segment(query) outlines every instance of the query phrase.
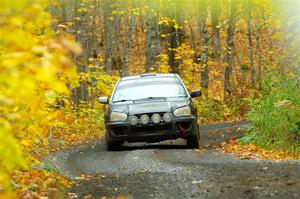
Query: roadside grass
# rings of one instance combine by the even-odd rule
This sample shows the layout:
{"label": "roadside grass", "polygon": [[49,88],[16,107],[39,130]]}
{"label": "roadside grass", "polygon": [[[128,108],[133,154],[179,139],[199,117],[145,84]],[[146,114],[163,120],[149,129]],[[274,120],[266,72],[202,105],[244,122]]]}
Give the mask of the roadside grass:
{"label": "roadside grass", "polygon": [[277,76],[274,75],[266,81],[262,89],[262,98],[253,101],[251,105],[252,109],[248,112],[248,117],[253,123],[253,129],[248,132],[243,138],[239,139],[239,142],[245,144],[253,144],[266,149],[271,149],[287,151],[296,154],[300,153],[300,80],[296,78]]}
{"label": "roadside grass", "polygon": [[[214,147],[242,159],[259,159],[280,161],[281,160],[300,160],[300,79],[296,76],[291,77],[287,76],[283,76],[276,74],[272,74],[266,81],[262,83],[261,93],[261,97],[257,99],[244,101],[250,108],[247,114],[247,119],[252,120],[253,127],[242,137],[236,140],[230,140],[220,145]],[[216,109],[213,114],[220,113],[225,113],[227,109],[224,105],[214,105],[207,102],[206,107],[202,112],[206,113],[209,118],[214,118],[223,119],[224,114],[216,115],[218,116],[212,115],[209,110],[212,108]],[[237,113],[232,108],[227,113]]]}

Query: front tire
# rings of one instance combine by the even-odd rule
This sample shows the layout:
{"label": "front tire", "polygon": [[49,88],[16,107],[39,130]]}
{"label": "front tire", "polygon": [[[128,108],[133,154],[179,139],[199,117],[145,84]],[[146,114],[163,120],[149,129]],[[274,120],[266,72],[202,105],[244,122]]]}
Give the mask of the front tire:
{"label": "front tire", "polygon": [[187,138],[187,146],[192,149],[198,149],[200,145],[200,137],[199,126],[197,125],[196,124],[195,131],[194,135]]}
{"label": "front tire", "polygon": [[111,139],[107,138],[109,137],[109,135],[107,131],[105,133],[105,138],[107,151],[115,151],[120,149],[122,144],[124,143],[121,141],[107,141]]}
{"label": "front tire", "polygon": [[122,143],[120,142],[106,142],[106,146],[108,151],[113,151],[120,150],[121,146]]}

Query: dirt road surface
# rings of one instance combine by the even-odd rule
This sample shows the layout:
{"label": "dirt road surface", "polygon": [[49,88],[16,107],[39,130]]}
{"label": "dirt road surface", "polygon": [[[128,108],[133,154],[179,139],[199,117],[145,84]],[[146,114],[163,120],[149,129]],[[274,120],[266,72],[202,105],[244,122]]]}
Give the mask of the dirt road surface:
{"label": "dirt road surface", "polygon": [[[279,162],[258,160],[241,160],[229,154],[212,149],[208,149],[201,153],[186,148],[184,140],[177,140],[172,142],[168,141],[151,144],[141,143],[125,144],[120,151],[107,152],[103,141],[76,148],[55,153],[47,157],[46,166],[53,168],[76,182],[65,194],[65,198],[118,198],[145,199],[152,198],[156,199],[171,198],[260,198],[300,198],[300,161],[283,161]],[[231,123],[201,126],[202,145],[212,145],[220,143],[229,138],[241,136],[251,123],[247,122],[240,122],[235,124]]]}

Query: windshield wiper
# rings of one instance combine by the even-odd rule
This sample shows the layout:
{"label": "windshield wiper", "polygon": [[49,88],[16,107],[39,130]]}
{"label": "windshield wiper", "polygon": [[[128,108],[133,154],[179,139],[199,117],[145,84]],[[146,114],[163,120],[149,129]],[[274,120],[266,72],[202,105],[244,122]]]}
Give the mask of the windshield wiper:
{"label": "windshield wiper", "polygon": [[185,95],[183,96],[171,96],[167,98],[185,98],[189,96]]}
{"label": "windshield wiper", "polygon": [[151,100],[155,99],[153,100],[158,100],[156,99],[160,100],[164,100],[164,101],[168,99],[165,97],[148,97],[146,98],[142,98],[134,100],[134,102],[139,101]]}
{"label": "windshield wiper", "polygon": [[113,101],[113,103],[124,102],[131,101],[133,100],[128,99],[125,99],[121,100]]}

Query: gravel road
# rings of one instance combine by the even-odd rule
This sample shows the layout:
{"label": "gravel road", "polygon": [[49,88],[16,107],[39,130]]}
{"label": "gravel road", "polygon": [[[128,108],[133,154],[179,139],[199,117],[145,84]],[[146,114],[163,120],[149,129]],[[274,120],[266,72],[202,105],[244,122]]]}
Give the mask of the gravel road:
{"label": "gravel road", "polygon": [[[223,153],[212,149],[206,150],[202,153],[198,153],[185,147],[185,141],[180,139],[172,142],[168,141],[151,144],[140,143],[136,144],[126,144],[121,151],[106,152],[105,144],[101,141],[89,145],[55,153],[47,157],[46,165],[55,169],[76,182],[67,192],[65,198],[113,198],[120,198],[143,199],[153,198],[157,199],[172,198],[266,198],[300,198],[300,161],[284,161],[280,162],[256,160],[240,160],[229,154]],[[241,136],[250,123],[246,122],[240,122],[236,124],[230,123],[201,126],[202,145],[211,145],[220,143],[228,138]]]}

